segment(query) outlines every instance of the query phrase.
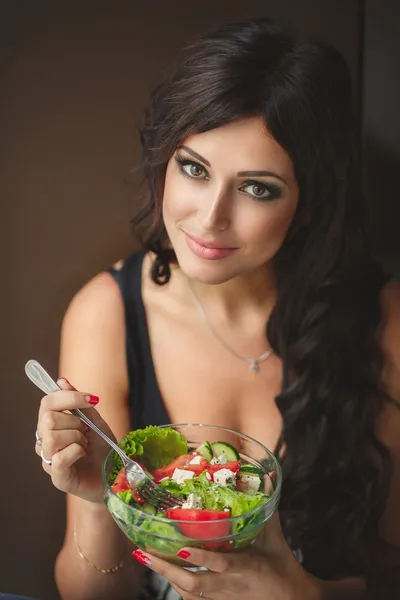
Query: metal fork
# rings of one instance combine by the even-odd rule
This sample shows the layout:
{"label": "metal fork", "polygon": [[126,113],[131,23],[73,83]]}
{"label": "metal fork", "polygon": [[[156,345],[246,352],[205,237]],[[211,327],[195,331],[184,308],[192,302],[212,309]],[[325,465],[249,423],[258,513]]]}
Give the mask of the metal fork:
{"label": "metal fork", "polygon": [[[150,504],[162,510],[176,506],[180,506],[184,503],[182,499],[159,486],[155,484],[151,477],[134,461],[128,457],[122,449],[115,443],[99,428],[79,409],[71,409],[70,413],[78,417],[94,431],[119,454],[125,468],[127,481],[132,490],[137,491],[141,498]],[[40,364],[35,360],[29,360],[25,366],[25,372],[29,379],[40,389],[46,394],[50,394],[58,391],[61,389]]]}

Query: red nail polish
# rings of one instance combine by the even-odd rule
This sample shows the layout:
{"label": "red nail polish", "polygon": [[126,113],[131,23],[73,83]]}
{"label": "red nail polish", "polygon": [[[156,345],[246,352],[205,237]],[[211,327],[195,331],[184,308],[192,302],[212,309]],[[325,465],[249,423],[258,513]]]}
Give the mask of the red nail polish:
{"label": "red nail polish", "polygon": [[90,440],[88,439],[86,439],[86,444],[89,445],[90,444]]}
{"label": "red nail polish", "polygon": [[177,556],[183,559],[186,559],[191,556],[190,552],[189,552],[185,550],[180,550],[177,554]]}
{"label": "red nail polish", "polygon": [[136,550],[132,552],[132,556],[142,564],[148,567],[152,566],[151,565],[151,561],[143,552],[139,550]]}
{"label": "red nail polish", "polygon": [[89,432],[90,431],[90,427],[89,426],[85,424],[85,428],[86,432]]}
{"label": "red nail polish", "polygon": [[97,405],[99,401],[99,397],[92,395],[86,395],[85,398],[89,404],[93,405]]}

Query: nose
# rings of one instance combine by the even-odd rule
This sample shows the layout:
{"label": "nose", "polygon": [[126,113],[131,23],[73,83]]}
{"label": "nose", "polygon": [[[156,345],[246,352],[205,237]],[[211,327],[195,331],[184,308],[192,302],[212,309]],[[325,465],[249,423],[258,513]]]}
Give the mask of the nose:
{"label": "nose", "polygon": [[215,192],[209,197],[210,190],[208,190],[208,198],[204,198],[204,200],[198,214],[198,219],[203,231],[223,231],[229,228],[232,216],[232,208],[228,190],[222,187],[214,191]]}

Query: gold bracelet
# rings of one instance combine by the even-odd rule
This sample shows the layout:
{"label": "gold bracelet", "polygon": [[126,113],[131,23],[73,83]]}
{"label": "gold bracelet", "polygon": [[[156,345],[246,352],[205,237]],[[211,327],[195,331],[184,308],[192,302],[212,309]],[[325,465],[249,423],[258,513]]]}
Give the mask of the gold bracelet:
{"label": "gold bracelet", "polygon": [[100,572],[106,574],[114,573],[123,568],[124,564],[123,558],[119,564],[111,568],[106,569],[98,567],[98,566],[88,560],[83,553],[79,545],[77,538],[76,528],[74,524],[74,532],[73,530],[74,539],[78,555],[91,567]]}

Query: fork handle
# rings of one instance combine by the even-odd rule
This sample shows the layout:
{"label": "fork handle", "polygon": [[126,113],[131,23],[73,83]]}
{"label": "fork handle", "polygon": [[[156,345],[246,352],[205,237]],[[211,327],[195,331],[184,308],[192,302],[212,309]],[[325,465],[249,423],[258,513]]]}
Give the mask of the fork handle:
{"label": "fork handle", "polygon": [[[46,394],[50,394],[62,390],[37,360],[29,360],[25,366],[25,372],[29,379],[40,389]],[[71,409],[70,413],[76,416],[89,426],[93,430],[117,452],[125,464],[126,460],[126,455],[117,444],[116,444],[99,428],[79,409]]]}

